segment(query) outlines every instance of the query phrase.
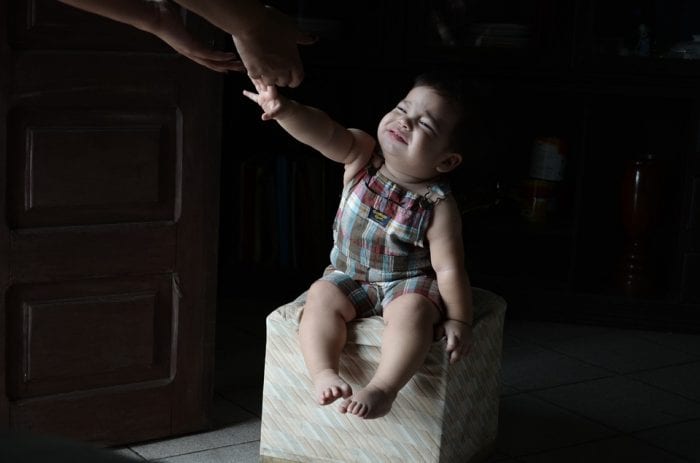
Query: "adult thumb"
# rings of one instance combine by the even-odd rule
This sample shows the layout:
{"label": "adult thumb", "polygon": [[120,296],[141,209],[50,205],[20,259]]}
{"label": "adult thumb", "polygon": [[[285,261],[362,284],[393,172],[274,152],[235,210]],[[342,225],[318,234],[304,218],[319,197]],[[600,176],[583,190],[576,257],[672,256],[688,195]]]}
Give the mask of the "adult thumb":
{"label": "adult thumb", "polygon": [[297,44],[306,45],[310,45],[315,43],[319,40],[319,36],[309,33],[305,32],[301,32],[296,41]]}

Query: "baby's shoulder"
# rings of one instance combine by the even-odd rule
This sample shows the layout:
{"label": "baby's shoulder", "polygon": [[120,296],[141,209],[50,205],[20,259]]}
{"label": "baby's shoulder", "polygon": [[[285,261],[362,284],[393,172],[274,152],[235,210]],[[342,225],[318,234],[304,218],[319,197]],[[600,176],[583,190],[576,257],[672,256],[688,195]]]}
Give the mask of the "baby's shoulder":
{"label": "baby's shoulder", "polygon": [[461,216],[457,201],[452,193],[448,192],[442,200],[435,204],[433,211],[433,215],[430,227],[433,232],[437,230],[450,230],[456,227],[461,228]]}

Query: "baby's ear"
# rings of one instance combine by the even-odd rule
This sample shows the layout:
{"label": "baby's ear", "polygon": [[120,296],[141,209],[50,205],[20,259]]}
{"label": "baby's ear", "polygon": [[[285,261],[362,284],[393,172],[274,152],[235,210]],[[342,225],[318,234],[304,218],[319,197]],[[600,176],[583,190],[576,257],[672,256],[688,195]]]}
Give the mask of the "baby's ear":
{"label": "baby's ear", "polygon": [[462,160],[461,154],[457,153],[449,153],[444,157],[436,167],[436,170],[441,173],[447,173],[453,170],[461,164]]}

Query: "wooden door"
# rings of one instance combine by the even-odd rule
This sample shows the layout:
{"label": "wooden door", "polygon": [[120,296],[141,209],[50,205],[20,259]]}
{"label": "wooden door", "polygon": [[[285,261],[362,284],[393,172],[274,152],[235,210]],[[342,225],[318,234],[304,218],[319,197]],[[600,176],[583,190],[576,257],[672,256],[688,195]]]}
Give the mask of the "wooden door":
{"label": "wooden door", "polygon": [[[215,313],[221,77],[178,56],[153,37],[132,28],[70,8],[53,0],[9,0],[0,4],[0,292],[0,427],[54,434],[104,444],[132,442],[202,429],[207,422],[213,382],[213,330]],[[222,38],[190,17],[191,26],[208,41]]]}

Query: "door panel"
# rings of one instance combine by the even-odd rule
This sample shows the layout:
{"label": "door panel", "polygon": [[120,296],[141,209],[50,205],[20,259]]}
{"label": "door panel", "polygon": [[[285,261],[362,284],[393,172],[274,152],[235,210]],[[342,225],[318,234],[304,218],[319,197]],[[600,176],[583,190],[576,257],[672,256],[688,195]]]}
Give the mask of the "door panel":
{"label": "door panel", "polygon": [[13,49],[98,50],[111,50],[122,51],[126,49],[142,52],[146,51],[167,52],[169,47],[154,37],[105,18],[93,16],[92,14],[68,7],[54,0],[10,0],[8,16],[9,42]]}
{"label": "door panel", "polygon": [[103,387],[161,380],[161,384],[171,380],[173,330],[177,314],[173,289],[173,279],[168,275],[157,275],[143,278],[95,279],[67,283],[14,285],[7,297],[8,330],[10,335],[8,345],[8,395],[14,400],[53,394],[88,390]]}
{"label": "door panel", "polygon": [[78,110],[61,108],[41,109],[20,107],[11,112],[8,119],[10,138],[8,151],[10,224],[13,229],[50,226],[129,222],[149,220],[173,220],[176,194],[176,177],[175,166],[179,164],[181,153],[176,153],[179,121],[179,114],[177,110],[115,108]]}
{"label": "door panel", "polygon": [[50,397],[45,397],[13,403],[11,427],[15,429],[35,431],[42,435],[56,435],[67,438],[104,444],[134,442],[134,439],[141,440],[153,439],[174,433],[171,425],[172,395],[163,393],[163,387],[141,388],[98,391],[84,395],[73,394]]}
{"label": "door panel", "polygon": [[[213,387],[213,342],[216,286],[221,77],[178,56],[146,33],[69,8],[53,0],[16,0],[0,3],[0,41],[0,225],[0,371],[0,428],[26,429],[112,445],[195,431],[207,425]],[[208,41],[222,38],[192,17],[188,25]]]}

